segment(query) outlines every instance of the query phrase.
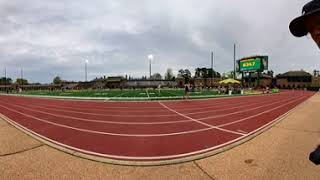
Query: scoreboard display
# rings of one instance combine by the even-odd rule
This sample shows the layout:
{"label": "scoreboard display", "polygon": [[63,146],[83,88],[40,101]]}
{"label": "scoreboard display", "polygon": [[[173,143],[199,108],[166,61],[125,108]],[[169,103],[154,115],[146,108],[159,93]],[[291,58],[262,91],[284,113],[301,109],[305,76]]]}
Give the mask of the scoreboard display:
{"label": "scoreboard display", "polygon": [[254,59],[248,59],[240,61],[240,71],[257,71],[261,69],[261,60],[258,58]]}
{"label": "scoreboard display", "polygon": [[268,69],[268,57],[266,56],[254,56],[256,57],[251,57],[242,59],[238,61],[237,68],[238,71],[243,72],[261,72]]}

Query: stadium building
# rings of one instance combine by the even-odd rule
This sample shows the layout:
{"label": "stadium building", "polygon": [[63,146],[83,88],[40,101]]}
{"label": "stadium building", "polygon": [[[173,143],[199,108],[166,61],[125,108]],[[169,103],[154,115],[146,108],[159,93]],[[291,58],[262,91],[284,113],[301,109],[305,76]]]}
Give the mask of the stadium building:
{"label": "stadium building", "polygon": [[285,89],[300,88],[311,88],[313,76],[309,73],[302,70],[298,71],[290,71],[283,74],[280,74],[276,76],[276,83],[277,87]]}

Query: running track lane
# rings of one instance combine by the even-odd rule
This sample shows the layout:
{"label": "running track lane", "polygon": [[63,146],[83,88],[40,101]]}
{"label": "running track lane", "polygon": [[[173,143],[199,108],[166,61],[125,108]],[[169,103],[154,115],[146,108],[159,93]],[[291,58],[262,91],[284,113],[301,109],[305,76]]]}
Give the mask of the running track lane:
{"label": "running track lane", "polygon": [[[205,100],[199,101],[158,102],[142,103],[85,102],[54,100],[31,98],[4,96],[0,96],[0,113],[22,126],[53,141],[86,153],[115,159],[128,160],[161,160],[172,159],[202,153],[228,144],[245,137],[251,132],[253,132],[274,120],[310,97],[314,94],[312,92],[287,92],[275,95],[238,98]],[[78,112],[87,112],[92,114],[68,113],[58,111],[64,108]],[[152,118],[152,113],[160,116]],[[116,114],[120,117],[107,116]],[[47,105],[46,109],[40,107]],[[163,124],[156,122],[169,122]],[[145,117],[140,113],[145,112]],[[140,117],[144,120],[139,122]]]}
{"label": "running track lane", "polygon": [[[75,119],[80,121],[84,121],[101,123],[118,124],[135,124],[133,125],[142,124],[165,124],[183,122],[190,121],[192,120],[184,120],[186,118],[176,113],[171,114],[167,113],[147,115],[136,115],[120,113],[113,113],[105,112],[101,110],[97,109],[92,110],[92,112],[83,112],[87,109],[81,109],[81,111],[71,111],[69,106],[67,111],[63,108],[59,107],[47,108],[37,105],[31,105],[27,102],[28,103],[15,103],[13,106],[32,111],[61,118],[70,118]],[[282,102],[278,100],[283,100],[286,98],[279,98],[279,96],[273,96],[271,99],[269,96],[267,101],[263,99],[258,99],[262,102],[257,103],[257,102],[247,104],[234,103],[223,106],[213,106],[212,105],[213,109],[209,111],[206,107],[199,111],[194,113],[182,113],[185,115],[203,114],[203,115],[207,114],[204,119],[220,117],[224,117],[228,115],[234,114],[239,116],[240,112],[262,108],[268,105],[272,102],[272,104]],[[2,99],[2,102],[11,105],[11,101]],[[210,113],[210,117],[208,113]]]}

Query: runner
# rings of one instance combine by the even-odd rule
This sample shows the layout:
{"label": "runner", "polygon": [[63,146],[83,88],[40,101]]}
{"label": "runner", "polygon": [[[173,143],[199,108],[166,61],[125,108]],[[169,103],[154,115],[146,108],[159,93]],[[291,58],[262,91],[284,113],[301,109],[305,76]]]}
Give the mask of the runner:
{"label": "runner", "polygon": [[158,87],[159,98],[161,95],[160,96],[161,91],[161,84],[159,84]]}
{"label": "runner", "polygon": [[185,90],[184,94],[183,99],[188,99],[189,97],[189,93],[190,89],[189,84],[185,84]]}

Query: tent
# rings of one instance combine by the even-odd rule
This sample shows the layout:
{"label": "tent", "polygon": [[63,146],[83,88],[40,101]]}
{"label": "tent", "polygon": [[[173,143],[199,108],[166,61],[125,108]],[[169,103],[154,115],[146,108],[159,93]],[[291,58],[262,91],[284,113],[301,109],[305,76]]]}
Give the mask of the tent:
{"label": "tent", "polygon": [[234,79],[228,78],[230,79],[226,79],[219,82],[219,84],[240,84],[240,82]]}

